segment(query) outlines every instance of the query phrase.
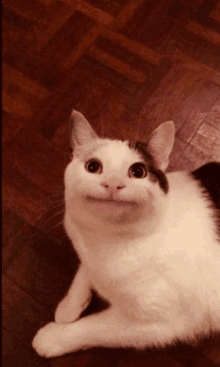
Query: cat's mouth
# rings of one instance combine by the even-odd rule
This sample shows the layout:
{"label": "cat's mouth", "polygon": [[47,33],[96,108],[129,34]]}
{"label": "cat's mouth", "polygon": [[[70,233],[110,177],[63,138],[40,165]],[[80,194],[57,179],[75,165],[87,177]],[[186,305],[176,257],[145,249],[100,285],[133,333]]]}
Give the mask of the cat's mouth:
{"label": "cat's mouth", "polygon": [[90,196],[87,196],[86,199],[91,203],[103,205],[116,206],[120,207],[127,206],[136,206],[137,204],[136,202],[132,201],[128,201],[119,199],[109,198],[98,198]]}

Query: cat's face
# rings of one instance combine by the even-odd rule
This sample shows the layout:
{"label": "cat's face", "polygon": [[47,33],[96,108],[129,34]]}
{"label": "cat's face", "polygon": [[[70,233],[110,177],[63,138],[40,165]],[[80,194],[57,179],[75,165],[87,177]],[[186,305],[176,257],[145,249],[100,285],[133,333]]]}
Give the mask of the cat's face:
{"label": "cat's face", "polygon": [[120,220],[126,220],[127,215],[130,215],[151,201],[152,197],[152,190],[155,185],[150,174],[146,163],[137,151],[130,149],[126,142],[105,140],[100,140],[95,143],[87,145],[80,149],[68,167],[65,174],[66,196],[66,201],[81,202],[85,211],[89,211],[95,215]]}
{"label": "cat's face", "polygon": [[132,145],[125,141],[102,139],[88,133],[88,125],[82,128],[82,124],[78,131],[78,135],[75,139],[74,151],[74,155],[72,160],[67,167],[65,174],[65,195],[66,207],[76,219],[80,218],[91,223],[97,221],[106,221],[110,223],[126,223],[138,220],[143,216],[152,215],[157,212],[158,208],[166,195],[168,187],[165,175],[159,169],[154,166],[151,155],[139,145]]}

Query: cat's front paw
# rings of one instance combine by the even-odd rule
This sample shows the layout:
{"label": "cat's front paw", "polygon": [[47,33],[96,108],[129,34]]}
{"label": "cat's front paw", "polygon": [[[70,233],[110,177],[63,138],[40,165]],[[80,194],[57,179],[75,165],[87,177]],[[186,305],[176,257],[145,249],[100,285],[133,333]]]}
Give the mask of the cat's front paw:
{"label": "cat's front paw", "polygon": [[85,301],[80,303],[76,301],[75,300],[74,304],[68,295],[62,299],[60,303],[59,303],[55,312],[55,322],[57,323],[61,323],[66,324],[71,323],[75,321],[79,318],[81,314],[88,305],[89,304],[91,299],[91,295],[89,295]]}
{"label": "cat's front paw", "polygon": [[79,318],[81,311],[81,309],[74,309],[73,305],[69,302],[68,296],[67,296],[59,303],[55,312],[55,322],[58,323],[65,324],[70,323],[74,321],[78,318]]}
{"label": "cat's front paw", "polygon": [[60,356],[69,352],[66,348],[65,341],[65,331],[66,325],[60,324],[54,323],[56,322],[51,322],[39,330],[35,336],[32,342],[33,347],[40,356],[48,358]]}

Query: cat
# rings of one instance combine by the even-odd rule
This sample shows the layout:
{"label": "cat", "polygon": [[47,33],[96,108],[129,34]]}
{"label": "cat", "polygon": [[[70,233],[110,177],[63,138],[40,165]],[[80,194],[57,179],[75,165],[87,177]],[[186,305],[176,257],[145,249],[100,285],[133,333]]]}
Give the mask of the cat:
{"label": "cat", "polygon": [[[201,336],[220,331],[220,163],[214,162],[207,164],[192,172],[181,171],[165,174],[175,137],[175,124],[171,121],[165,122],[156,129],[146,143],[140,143],[99,138],[83,115],[73,110],[71,117],[71,145],[73,156],[65,171],[65,214],[64,223],[66,231],[78,254],[81,262],[79,269],[67,294],[57,307],[55,314],[55,321],[48,324],[39,330],[31,344],[40,356],[53,357],[96,346],[109,347],[131,347],[140,348],[171,345],[177,341],[192,342]],[[101,312],[80,318],[81,314],[90,302],[92,289],[96,290],[100,295],[110,303],[110,307]]]}

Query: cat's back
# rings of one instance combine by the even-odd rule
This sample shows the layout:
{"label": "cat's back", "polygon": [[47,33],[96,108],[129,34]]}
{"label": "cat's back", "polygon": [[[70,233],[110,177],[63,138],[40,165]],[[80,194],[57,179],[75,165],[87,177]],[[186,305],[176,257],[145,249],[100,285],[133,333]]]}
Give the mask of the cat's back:
{"label": "cat's back", "polygon": [[191,173],[193,178],[199,182],[202,189],[206,196],[207,195],[214,206],[219,212],[220,214],[220,163],[216,162],[212,162],[207,164],[206,164],[195,170]]}
{"label": "cat's back", "polygon": [[193,179],[199,183],[199,188],[204,196],[208,201],[209,205],[212,210],[212,219],[213,219],[219,243],[220,244],[220,162],[210,162],[191,172]]}
{"label": "cat's back", "polygon": [[220,249],[220,163],[216,162],[211,162],[200,167],[192,172],[182,171],[169,173],[167,176],[170,186],[170,196],[169,223],[166,223],[166,225],[170,224],[172,229],[175,231],[170,231],[172,237],[172,233],[176,234],[179,238],[178,242],[192,243],[194,237],[194,244],[193,248],[198,250],[207,249],[213,245],[216,250],[216,243],[217,245],[217,253]]}

